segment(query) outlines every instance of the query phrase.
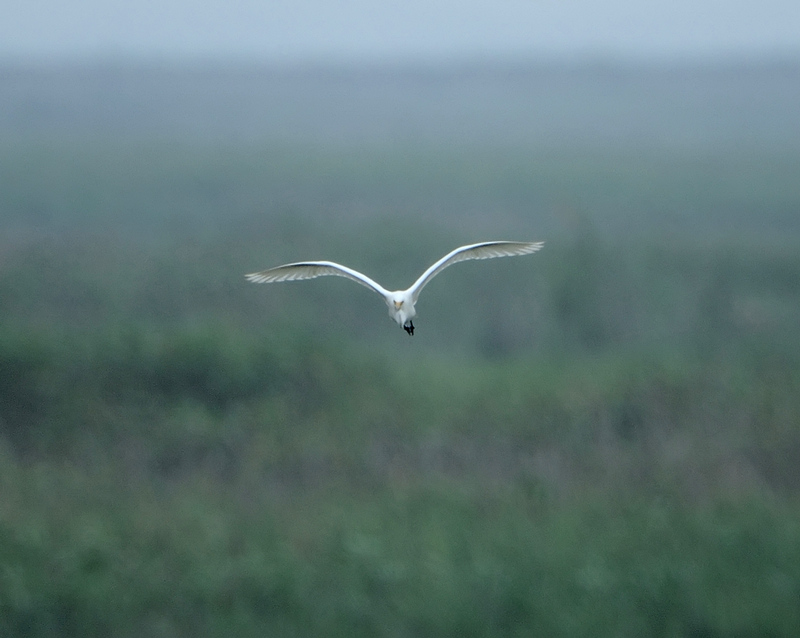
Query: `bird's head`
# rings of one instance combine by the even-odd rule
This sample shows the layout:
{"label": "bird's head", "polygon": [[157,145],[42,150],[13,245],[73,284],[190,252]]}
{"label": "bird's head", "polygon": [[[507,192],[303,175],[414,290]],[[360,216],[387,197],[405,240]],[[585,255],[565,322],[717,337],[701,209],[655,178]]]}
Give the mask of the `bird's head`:
{"label": "bird's head", "polygon": [[398,324],[402,326],[416,315],[413,301],[405,291],[399,291],[391,294],[387,299],[387,303],[390,315]]}

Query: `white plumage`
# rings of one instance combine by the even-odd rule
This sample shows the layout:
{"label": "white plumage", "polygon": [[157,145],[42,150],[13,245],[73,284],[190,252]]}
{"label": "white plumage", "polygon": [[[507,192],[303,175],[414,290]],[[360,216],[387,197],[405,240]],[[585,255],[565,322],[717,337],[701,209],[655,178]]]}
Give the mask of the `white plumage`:
{"label": "white plumage", "polygon": [[311,279],[322,276],[338,276],[348,278],[373,290],[383,297],[389,309],[389,315],[412,336],[414,331],[412,319],[416,316],[415,305],[421,290],[433,277],[446,267],[461,261],[530,254],[540,250],[544,242],[491,241],[463,246],[455,249],[430,266],[408,289],[399,291],[388,291],[366,275],[337,263],[326,261],[297,262],[246,275],[247,280],[256,283],[265,283]]}

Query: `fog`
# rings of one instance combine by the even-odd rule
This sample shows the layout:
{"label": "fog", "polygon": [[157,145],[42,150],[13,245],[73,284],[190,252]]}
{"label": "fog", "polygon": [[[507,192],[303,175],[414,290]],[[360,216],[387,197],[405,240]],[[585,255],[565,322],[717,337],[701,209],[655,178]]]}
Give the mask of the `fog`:
{"label": "fog", "polygon": [[722,2],[715,0],[656,2],[573,0],[501,0],[493,3],[485,0],[447,0],[392,2],[302,0],[290,3],[210,0],[199,5],[185,0],[168,0],[158,3],[86,0],[66,4],[51,0],[24,3],[6,3],[0,10],[0,56],[62,60],[72,58],[140,57],[162,59],[231,59],[257,61],[428,61],[478,58],[603,57],[630,59],[651,59],[796,56],[800,50],[800,8],[790,0],[741,0]]}
{"label": "fog", "polygon": [[[780,3],[675,3],[668,5],[564,3],[330,3],[190,5],[165,2],[154,8],[126,4],[28,5],[0,9],[0,584],[1,636],[618,636],[800,635],[800,392],[800,117],[800,67],[792,34],[798,10]],[[378,295],[341,277],[256,286],[243,274],[297,260],[332,259],[364,272],[389,288],[405,288],[433,261],[460,244],[492,239],[546,242],[536,255],[454,265],[431,281],[418,302],[413,337],[391,322]]]}

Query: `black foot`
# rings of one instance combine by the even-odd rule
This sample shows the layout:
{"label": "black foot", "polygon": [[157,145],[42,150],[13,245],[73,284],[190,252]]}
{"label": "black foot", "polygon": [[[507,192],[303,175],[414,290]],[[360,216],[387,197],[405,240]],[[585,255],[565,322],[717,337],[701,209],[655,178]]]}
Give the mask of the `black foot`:
{"label": "black foot", "polygon": [[404,325],[403,327],[405,330],[409,335],[413,335],[414,333],[414,327],[413,322],[409,321],[408,324]]}

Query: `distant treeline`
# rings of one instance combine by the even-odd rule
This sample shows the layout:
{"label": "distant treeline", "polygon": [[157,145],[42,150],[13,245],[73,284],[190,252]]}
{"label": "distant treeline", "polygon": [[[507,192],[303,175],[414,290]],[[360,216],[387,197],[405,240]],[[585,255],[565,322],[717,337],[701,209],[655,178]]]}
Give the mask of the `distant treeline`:
{"label": "distant treeline", "polygon": [[507,147],[683,148],[698,149],[761,147],[800,148],[800,127],[795,109],[800,100],[800,60],[766,60],[760,63],[616,65],[612,64],[492,64],[424,66],[301,66],[124,64],[0,65],[0,137],[103,137],[181,139],[235,143],[270,142],[351,147],[472,144]]}

